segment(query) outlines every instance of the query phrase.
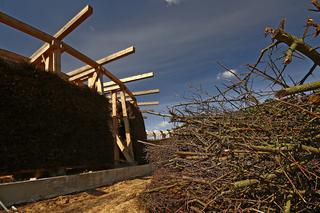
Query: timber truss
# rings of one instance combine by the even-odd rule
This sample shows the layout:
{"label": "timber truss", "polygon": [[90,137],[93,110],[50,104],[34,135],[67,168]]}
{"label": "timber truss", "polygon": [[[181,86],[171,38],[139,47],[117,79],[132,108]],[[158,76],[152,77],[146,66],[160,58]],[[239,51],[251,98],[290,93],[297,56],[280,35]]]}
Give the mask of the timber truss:
{"label": "timber truss", "polygon": [[[42,46],[29,57],[24,56],[5,50],[0,49],[0,56],[18,62],[26,62],[31,64],[38,68],[49,72],[53,72],[65,80],[72,82],[79,86],[88,86],[90,89],[95,90],[100,94],[108,97],[112,104],[112,114],[115,133],[115,161],[120,161],[119,153],[122,152],[127,162],[134,163],[134,157],[131,138],[129,121],[127,113],[127,106],[126,101],[131,101],[136,107],[160,104],[158,101],[150,102],[137,102],[136,97],[137,96],[159,93],[159,89],[132,92],[127,88],[126,83],[153,77],[155,73],[151,72],[119,79],[103,66],[104,65],[134,53],[136,49],[132,46],[98,60],[94,60],[67,44],[63,39],[69,34],[93,13],[92,7],[87,5],[56,33],[51,35],[12,17],[0,11],[0,22],[45,42]],[[61,54],[67,53],[86,64],[86,65],[74,70],[65,73],[61,69]],[[120,100],[126,135],[125,141],[121,141],[117,131],[119,123],[117,112],[117,104]],[[103,82],[103,75],[111,80],[107,82]]]}

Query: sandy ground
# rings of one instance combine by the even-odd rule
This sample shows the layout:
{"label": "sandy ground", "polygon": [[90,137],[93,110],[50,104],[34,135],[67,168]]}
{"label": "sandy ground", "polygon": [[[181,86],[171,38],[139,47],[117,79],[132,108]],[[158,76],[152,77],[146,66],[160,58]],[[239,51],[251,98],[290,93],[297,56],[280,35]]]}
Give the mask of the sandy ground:
{"label": "sandy ground", "polygon": [[147,184],[151,182],[151,177],[137,179],[120,182],[113,185],[99,188],[80,193],[63,196],[61,196],[51,199],[28,204],[18,207],[18,212],[30,212],[35,213],[39,212],[44,213],[44,212],[48,213],[75,212],[95,213],[98,212],[127,213],[125,212],[135,213],[146,212],[143,207],[139,205],[137,197],[145,188]]}

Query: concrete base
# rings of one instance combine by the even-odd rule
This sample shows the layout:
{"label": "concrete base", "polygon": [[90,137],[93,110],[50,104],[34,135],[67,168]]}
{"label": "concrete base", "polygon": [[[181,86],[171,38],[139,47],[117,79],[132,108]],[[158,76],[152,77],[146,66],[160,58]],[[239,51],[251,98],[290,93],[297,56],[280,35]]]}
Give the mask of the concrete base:
{"label": "concrete base", "polygon": [[62,176],[29,181],[25,181],[1,184],[0,185],[0,201],[2,201],[4,205],[9,206],[16,204],[31,202],[51,198],[58,196],[87,190],[111,184],[117,182],[138,177],[146,176],[152,173],[151,165],[147,164],[147,165],[132,166],[128,167],[114,169],[95,172],[83,174],[66,176]]}

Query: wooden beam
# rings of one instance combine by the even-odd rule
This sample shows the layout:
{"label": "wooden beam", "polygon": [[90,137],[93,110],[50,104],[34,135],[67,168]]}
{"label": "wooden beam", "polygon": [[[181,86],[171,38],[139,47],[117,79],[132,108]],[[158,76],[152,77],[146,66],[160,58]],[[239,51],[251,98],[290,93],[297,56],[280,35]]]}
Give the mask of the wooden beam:
{"label": "wooden beam", "polygon": [[102,79],[103,81],[102,76],[100,72],[98,74],[98,78],[95,85],[96,91],[101,95],[103,95],[102,81]]}
{"label": "wooden beam", "polygon": [[162,117],[166,117],[170,118],[173,117],[169,114],[164,114],[156,112],[152,110],[140,110],[141,113],[145,113],[154,115]]}
{"label": "wooden beam", "polygon": [[88,86],[91,90],[92,89],[95,87],[95,84],[98,78],[98,71],[96,71],[91,78],[88,79]]}
{"label": "wooden beam", "polygon": [[69,77],[69,81],[75,81],[82,80],[86,80],[91,77],[88,77],[94,73],[94,69],[89,69],[91,70],[88,70],[84,72],[79,74],[80,75],[74,75],[76,76]]}
{"label": "wooden beam", "polygon": [[113,131],[115,140],[114,143],[114,160],[115,162],[119,162],[120,158],[120,152],[119,154],[120,148],[117,144],[122,142],[117,140],[120,140],[118,133],[118,129],[119,123],[118,125],[117,110],[117,93],[111,93],[112,112],[113,126],[114,130]]}
{"label": "wooden beam", "polygon": [[[133,92],[131,93],[135,96],[140,96],[144,95],[155,94],[160,92],[160,89],[151,89],[153,90],[149,90],[139,91]],[[109,96],[108,94],[107,98],[111,98],[110,94]],[[126,97],[128,96],[126,93]]]}
{"label": "wooden beam", "polygon": [[58,48],[57,48],[52,52],[53,68],[53,72],[56,73],[60,73],[61,71],[61,50]]}
{"label": "wooden beam", "polygon": [[[133,76],[121,79],[120,80],[124,83],[128,83],[134,81],[140,80],[153,77],[154,75],[154,73],[152,72],[148,72],[150,73],[146,73]],[[110,86],[104,87],[104,92],[106,92],[118,90],[121,88],[113,82],[111,80],[110,82],[106,82],[105,81],[104,86],[107,85],[112,85],[114,86]]]}
{"label": "wooden beam", "polygon": [[139,96],[153,94],[160,93],[160,89],[150,89],[152,90],[148,90],[140,91],[132,92],[134,96]]}
{"label": "wooden beam", "polygon": [[48,43],[51,43],[53,37],[41,31],[36,28],[31,26],[16,19],[2,12],[0,12],[0,22],[5,24],[11,27],[21,31],[27,34],[37,38]]}
{"label": "wooden beam", "polygon": [[153,101],[149,102],[137,102],[137,105],[140,106],[146,106],[155,105],[159,105],[159,101]]}
{"label": "wooden beam", "polygon": [[[93,13],[93,8],[89,5],[87,5],[76,15],[66,24],[52,37],[55,37],[56,39],[61,41],[63,39],[69,34],[78,26],[85,20]],[[48,50],[50,45],[46,43],[46,44],[43,45],[30,56],[31,60],[32,63],[36,62],[39,60],[41,60],[41,55],[45,54]]]}
{"label": "wooden beam", "polygon": [[53,60],[52,56],[48,56],[45,60],[44,64],[45,62],[45,70],[48,72],[52,72],[53,70]]}
{"label": "wooden beam", "polygon": [[10,51],[2,49],[0,49],[0,57],[11,61],[22,63],[28,63],[30,60],[30,58],[26,57]]}
{"label": "wooden beam", "polygon": [[[147,72],[149,73],[145,73],[141,74],[128,77],[120,79],[123,83],[126,83],[135,81],[149,78],[154,77],[154,72]],[[105,87],[108,87],[116,85],[116,83],[112,81],[108,81],[110,82],[106,82],[102,85]]]}
{"label": "wooden beam", "polygon": [[[128,48],[117,52],[113,54],[100,59],[95,62],[99,64],[99,65],[103,65],[111,62],[126,56],[135,52],[135,48],[132,46]],[[84,77],[89,75],[93,73],[94,71],[90,66],[86,65],[84,66],[74,70],[67,73],[68,75],[75,78],[76,79]],[[84,72],[86,72],[86,75],[80,75]],[[80,76],[78,77],[74,77],[77,75],[78,75]]]}
{"label": "wooden beam", "polygon": [[126,140],[127,144],[126,144],[130,154],[133,158],[134,160],[134,156],[132,144],[132,140],[131,136],[130,125],[128,116],[127,111],[127,107],[126,102],[125,95],[124,91],[120,91],[120,95],[122,108],[123,121],[124,121],[125,132]]}

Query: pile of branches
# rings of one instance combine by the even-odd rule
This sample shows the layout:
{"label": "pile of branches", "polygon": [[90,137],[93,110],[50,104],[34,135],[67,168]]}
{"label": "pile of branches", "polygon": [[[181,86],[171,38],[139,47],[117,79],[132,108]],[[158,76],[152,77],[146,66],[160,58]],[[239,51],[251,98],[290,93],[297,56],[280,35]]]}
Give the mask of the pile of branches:
{"label": "pile of branches", "polygon": [[[302,38],[296,37],[284,31],[284,20],[277,29],[267,28],[266,32],[272,36],[273,43],[262,51],[257,63],[247,66],[247,72],[240,74],[222,65],[224,69],[232,73],[234,77],[232,81],[225,85],[225,89],[217,88],[218,95],[212,97],[200,90],[193,96],[191,101],[177,105],[171,109],[172,121],[178,124],[172,133],[172,139],[148,146],[148,156],[155,168],[155,173],[152,182],[140,198],[143,204],[152,212],[259,212],[316,212],[320,211],[320,131],[320,105],[319,82],[306,83],[320,62],[320,54],[304,42],[310,27],[317,26],[309,20]],[[296,80],[286,71],[294,56],[310,58],[315,64],[305,73]],[[283,49],[279,48],[280,43],[289,47],[283,56]],[[320,4],[316,1],[312,1],[315,6],[320,10]]]}
{"label": "pile of branches", "polygon": [[201,113],[196,115],[174,114],[173,119],[184,124],[174,131],[172,140],[149,147],[149,160],[154,163],[156,170],[152,184],[143,196],[144,201],[150,210],[157,211],[169,210],[174,211],[181,210],[198,212],[227,210],[232,211],[262,211],[267,212],[315,210],[320,208],[320,190],[318,183],[320,176],[320,134],[319,107],[303,100],[289,99],[284,101],[272,101],[259,105],[246,108],[238,111]]}

